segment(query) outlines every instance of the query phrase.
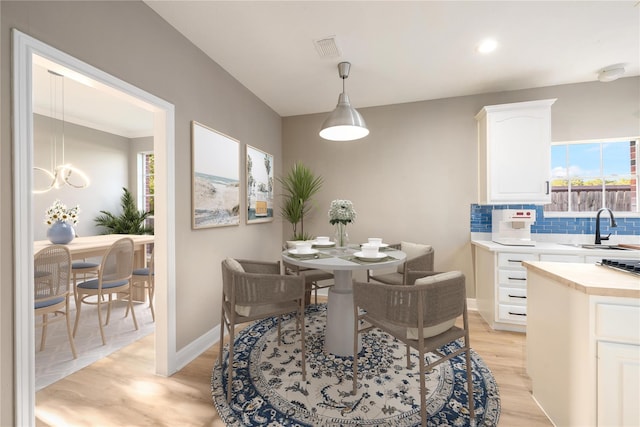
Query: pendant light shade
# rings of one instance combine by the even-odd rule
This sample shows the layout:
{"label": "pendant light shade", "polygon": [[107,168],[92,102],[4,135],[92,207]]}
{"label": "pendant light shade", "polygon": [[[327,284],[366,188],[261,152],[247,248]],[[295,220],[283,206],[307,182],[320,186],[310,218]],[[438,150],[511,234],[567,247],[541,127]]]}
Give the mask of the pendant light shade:
{"label": "pendant light shade", "polygon": [[346,62],[342,62],[338,65],[339,75],[343,82],[343,92],[339,95],[338,103],[334,111],[325,120],[319,133],[322,138],[335,141],[348,141],[360,139],[368,135],[369,131],[363,118],[350,104],[349,98],[344,89],[344,80],[348,77],[350,68],[350,63]]}

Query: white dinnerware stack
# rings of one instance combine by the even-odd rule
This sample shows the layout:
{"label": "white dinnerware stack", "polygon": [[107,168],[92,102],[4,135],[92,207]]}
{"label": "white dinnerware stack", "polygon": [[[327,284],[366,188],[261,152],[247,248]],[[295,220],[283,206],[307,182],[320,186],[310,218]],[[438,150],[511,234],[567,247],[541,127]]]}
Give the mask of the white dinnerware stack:
{"label": "white dinnerware stack", "polygon": [[312,243],[310,242],[297,242],[296,245],[296,253],[299,254],[309,254],[313,253],[312,248]]}
{"label": "white dinnerware stack", "polygon": [[374,244],[368,243],[364,243],[361,247],[362,256],[366,258],[375,258],[378,256],[378,252],[379,246]]}

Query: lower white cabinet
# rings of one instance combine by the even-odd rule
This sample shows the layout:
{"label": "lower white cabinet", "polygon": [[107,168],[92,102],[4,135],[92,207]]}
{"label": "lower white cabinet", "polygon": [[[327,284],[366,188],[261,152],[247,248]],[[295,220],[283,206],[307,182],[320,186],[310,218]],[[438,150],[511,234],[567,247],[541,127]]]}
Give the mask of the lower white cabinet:
{"label": "lower white cabinet", "polygon": [[480,314],[493,329],[524,332],[526,326],[527,306],[527,281],[526,270],[521,266],[522,261],[533,261],[538,259],[538,254],[519,252],[492,252],[477,246],[476,255],[476,300]]}
{"label": "lower white cabinet", "polygon": [[597,347],[598,358],[597,367],[598,388],[597,393],[598,409],[598,426],[640,426],[640,405],[638,401],[640,394],[640,345],[599,341]]}
{"label": "lower white cabinet", "polygon": [[[476,301],[479,312],[483,318],[493,329],[525,332],[527,321],[527,297],[528,291],[527,272],[521,263],[525,261],[544,261],[570,263],[580,263],[595,264],[602,260],[603,256],[589,255],[573,253],[545,253],[544,249],[534,252],[519,252],[517,247],[505,247],[498,251],[490,249],[482,245],[474,245],[476,293]],[[620,253],[614,251],[610,257],[622,257]]]}
{"label": "lower white cabinet", "polygon": [[[530,377],[533,397],[556,426],[636,426],[640,426],[640,303],[639,297],[605,296],[597,293],[617,295],[619,289],[625,292],[636,280],[614,271],[594,271],[592,266],[584,265],[585,269],[568,269],[548,267],[549,263],[542,266],[543,271],[529,268],[529,313],[526,338],[527,372]],[[601,277],[603,285],[590,286],[594,274]]]}

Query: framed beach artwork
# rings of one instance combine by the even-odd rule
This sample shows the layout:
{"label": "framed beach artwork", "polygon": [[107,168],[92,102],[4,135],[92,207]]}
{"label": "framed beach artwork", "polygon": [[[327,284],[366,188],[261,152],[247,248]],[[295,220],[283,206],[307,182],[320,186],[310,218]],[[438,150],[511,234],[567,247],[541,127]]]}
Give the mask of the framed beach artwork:
{"label": "framed beach artwork", "polygon": [[240,142],[195,121],[192,121],[192,229],[228,226],[237,226],[240,222]]}
{"label": "framed beach artwork", "polygon": [[247,144],[246,147],[246,164],[247,224],[273,221],[274,216],[273,212],[274,202],[274,183],[273,156]]}

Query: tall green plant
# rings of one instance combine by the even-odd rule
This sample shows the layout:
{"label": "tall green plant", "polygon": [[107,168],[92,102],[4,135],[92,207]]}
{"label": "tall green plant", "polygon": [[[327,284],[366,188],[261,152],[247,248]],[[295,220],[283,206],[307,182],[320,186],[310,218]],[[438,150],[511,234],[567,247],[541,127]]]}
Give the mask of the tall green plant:
{"label": "tall green plant", "polygon": [[313,237],[304,232],[304,219],[312,207],[310,203],[311,198],[319,191],[323,183],[322,177],[316,175],[307,167],[300,163],[295,163],[287,175],[277,180],[283,185],[284,199],[281,208],[281,214],[293,226],[293,240],[307,240]]}
{"label": "tall green plant", "polygon": [[100,211],[102,215],[95,218],[94,221],[98,226],[103,227],[107,230],[104,234],[134,234],[138,235],[145,234],[154,234],[154,229],[150,226],[146,226],[145,223],[149,216],[153,214],[153,211],[148,211],[138,210],[136,203],[131,193],[127,189],[123,187],[123,193],[121,200],[122,214],[116,215],[107,211]]}

